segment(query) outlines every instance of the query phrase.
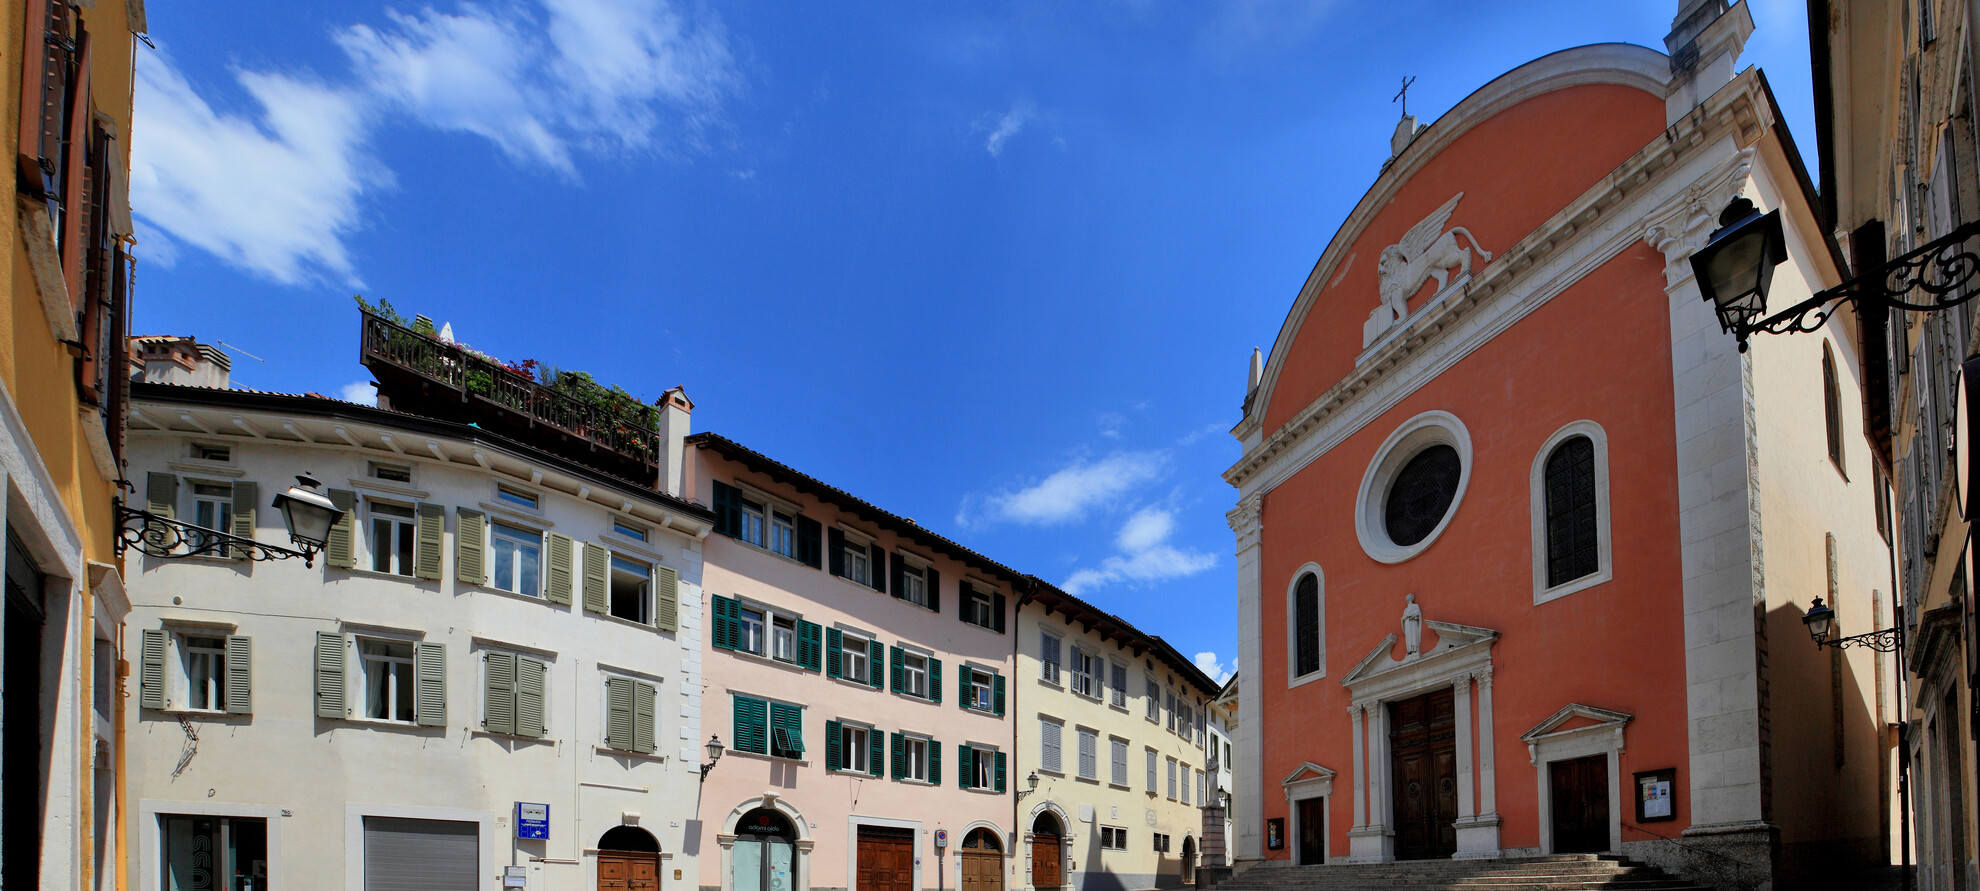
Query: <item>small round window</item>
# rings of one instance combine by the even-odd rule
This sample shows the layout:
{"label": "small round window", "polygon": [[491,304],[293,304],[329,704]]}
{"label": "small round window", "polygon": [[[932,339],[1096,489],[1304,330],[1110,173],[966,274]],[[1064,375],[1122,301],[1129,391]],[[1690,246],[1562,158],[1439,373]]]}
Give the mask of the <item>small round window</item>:
{"label": "small round window", "polygon": [[1438,527],[1456,497],[1462,471],[1461,460],[1457,450],[1450,445],[1439,443],[1416,453],[1397,473],[1385,498],[1385,529],[1394,544],[1407,547],[1421,542]]}

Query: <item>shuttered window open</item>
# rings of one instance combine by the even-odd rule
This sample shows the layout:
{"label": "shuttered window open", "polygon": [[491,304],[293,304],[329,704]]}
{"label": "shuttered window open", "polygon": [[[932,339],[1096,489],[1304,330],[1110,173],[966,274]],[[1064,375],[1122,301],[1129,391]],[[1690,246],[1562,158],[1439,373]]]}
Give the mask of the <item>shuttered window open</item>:
{"label": "shuttered window open", "polygon": [[339,720],[346,716],[345,695],[346,678],[345,667],[345,640],[343,635],[331,632],[318,632],[316,636],[314,681],[317,717]]}
{"label": "shuttered window open", "polygon": [[349,490],[332,488],[328,494],[335,507],[344,512],[339,520],[330,527],[325,546],[326,562],[333,568],[350,569],[355,566],[356,492]]}
{"label": "shuttered window open", "polygon": [[443,644],[420,642],[414,645],[415,723],[422,726],[446,726],[445,648]]}
{"label": "shuttered window open", "polygon": [[603,614],[609,611],[609,587],[610,555],[605,547],[594,544],[583,545],[582,574],[583,604],[586,611]]}
{"label": "shuttered window open", "polygon": [[[168,519],[175,518],[179,481],[176,475],[168,473],[150,472],[146,474],[146,507],[150,513]],[[155,548],[171,540],[166,527],[162,524],[155,524],[146,531],[147,542]]]}
{"label": "shuttered window open", "polygon": [[464,583],[480,586],[487,585],[486,546],[487,516],[479,511],[457,507],[456,550],[456,564],[457,578]]}
{"label": "shuttered window open", "polygon": [[769,735],[767,702],[756,698],[737,695],[733,697],[733,730],[734,748],[741,751],[768,755],[768,739]]}
{"label": "shuttered window open", "polygon": [[655,570],[655,592],[654,596],[656,625],[660,630],[671,631],[678,631],[678,597],[679,579],[677,571],[664,565],[658,565]]}
{"label": "shuttered window open", "polygon": [[166,704],[166,685],[165,664],[167,645],[166,631],[158,629],[146,629],[141,632],[139,676],[140,686],[140,707],[150,709],[164,709]]}
{"label": "shuttered window open", "polygon": [[547,546],[546,596],[553,602],[568,605],[573,602],[576,569],[575,564],[575,541],[569,537],[554,532],[546,534]]}
{"label": "shuttered window open", "polygon": [[[255,536],[256,520],[255,509],[258,502],[258,485],[251,481],[236,481],[232,485],[231,527],[228,531],[234,536],[252,540]],[[251,556],[245,547],[234,547],[229,549],[229,557],[243,561]]]}
{"label": "shuttered window open", "polygon": [[445,508],[439,504],[421,503],[417,509],[417,521],[414,554],[414,574],[417,578],[438,581],[442,576],[442,561]]}
{"label": "shuttered window open", "polygon": [[796,620],[797,654],[797,661],[800,667],[813,671],[821,671],[822,636],[823,630],[821,625],[801,620]]}
{"label": "shuttered window open", "polygon": [[225,672],[224,711],[230,714],[248,714],[252,712],[251,686],[252,650],[250,637],[230,634],[225,640]]}

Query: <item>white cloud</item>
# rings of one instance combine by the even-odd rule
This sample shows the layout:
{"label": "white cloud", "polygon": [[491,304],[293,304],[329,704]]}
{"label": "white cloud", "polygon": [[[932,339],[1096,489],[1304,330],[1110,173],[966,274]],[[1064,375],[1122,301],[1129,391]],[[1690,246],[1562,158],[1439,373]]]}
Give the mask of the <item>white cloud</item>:
{"label": "white cloud", "polygon": [[1135,513],[1123,526],[1117,538],[1117,544],[1120,549],[1131,553],[1144,551],[1159,545],[1169,537],[1174,527],[1173,516],[1169,511],[1149,506]]}
{"label": "white cloud", "polygon": [[1098,567],[1082,568],[1072,573],[1061,585],[1069,593],[1078,594],[1108,584],[1142,584],[1190,576],[1211,568],[1217,562],[1212,554],[1188,549],[1179,549],[1167,543],[1174,528],[1173,513],[1165,509],[1150,507],[1138,511],[1125,522],[1115,541],[1122,553],[1107,557]]}
{"label": "white cloud", "polygon": [[368,405],[375,404],[377,400],[377,392],[370,381],[366,379],[352,382],[342,387],[339,392],[338,398],[350,402]]}
{"label": "white cloud", "polygon": [[1029,486],[1014,492],[1001,492],[983,499],[967,498],[957,517],[959,525],[969,526],[981,521],[1005,521],[1035,525],[1054,525],[1082,519],[1089,509],[1159,475],[1165,463],[1165,456],[1158,452],[1117,452],[1097,462],[1078,461]]}
{"label": "white cloud", "polygon": [[[975,128],[979,131],[990,130],[985,147],[991,156],[998,158],[1009,139],[1018,134],[1035,115],[1034,105],[1027,101],[1021,101],[1013,105],[1011,109],[998,116],[990,114],[979,120]],[[990,122],[994,116],[994,123]]]}
{"label": "white cloud", "polygon": [[261,109],[252,117],[216,110],[175,70],[163,52],[138,53],[130,188],[134,212],[145,221],[146,240],[168,260],[177,258],[173,241],[189,244],[247,271],[288,285],[326,277],[351,286],[358,283],[343,240],[360,226],[359,196],[368,188],[386,184],[390,177],[374,173],[363,155],[366,121],[361,101],[348,91],[274,74],[238,71],[234,78]]}
{"label": "white cloud", "polygon": [[1227,683],[1235,670],[1235,664],[1227,665],[1219,660],[1214,652],[1210,651],[1196,653],[1192,662],[1207,675],[1221,684]]}

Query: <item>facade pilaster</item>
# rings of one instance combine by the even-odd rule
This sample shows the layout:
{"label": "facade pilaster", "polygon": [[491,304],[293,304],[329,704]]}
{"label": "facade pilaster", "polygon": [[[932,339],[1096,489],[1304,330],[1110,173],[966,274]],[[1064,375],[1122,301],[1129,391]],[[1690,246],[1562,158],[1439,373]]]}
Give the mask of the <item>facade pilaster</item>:
{"label": "facade pilaster", "polygon": [[1264,789],[1263,726],[1268,719],[1263,706],[1263,691],[1269,682],[1262,676],[1261,550],[1263,493],[1250,493],[1225,515],[1236,540],[1235,560],[1239,642],[1238,664],[1250,675],[1240,681],[1236,748],[1240,768],[1234,780],[1238,785],[1233,816],[1237,836],[1233,850],[1237,861],[1264,859]]}

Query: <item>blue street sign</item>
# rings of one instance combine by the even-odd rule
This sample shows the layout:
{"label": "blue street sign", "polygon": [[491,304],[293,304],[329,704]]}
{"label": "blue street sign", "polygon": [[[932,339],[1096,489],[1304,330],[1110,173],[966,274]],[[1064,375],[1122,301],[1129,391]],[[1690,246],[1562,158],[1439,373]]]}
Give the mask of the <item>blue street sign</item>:
{"label": "blue street sign", "polygon": [[549,808],[547,804],[517,802],[515,822],[516,828],[516,837],[520,839],[549,839]]}

